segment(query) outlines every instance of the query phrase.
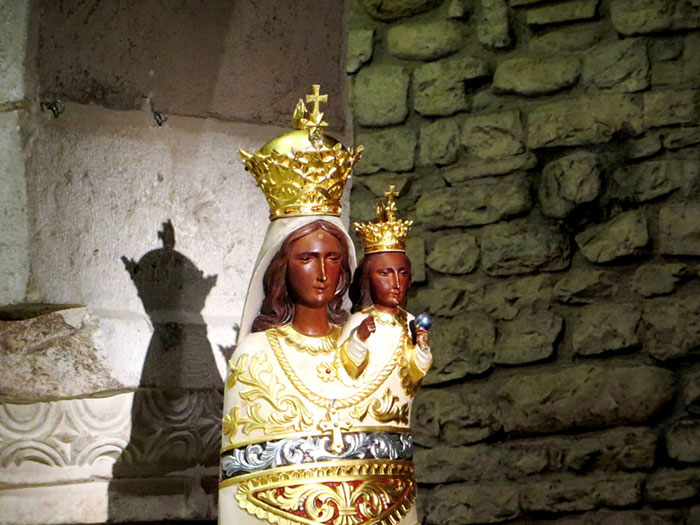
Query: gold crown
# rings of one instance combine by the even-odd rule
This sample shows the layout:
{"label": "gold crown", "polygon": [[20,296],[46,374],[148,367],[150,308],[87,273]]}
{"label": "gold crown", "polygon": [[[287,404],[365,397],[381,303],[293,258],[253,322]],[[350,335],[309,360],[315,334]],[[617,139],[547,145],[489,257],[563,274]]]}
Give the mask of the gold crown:
{"label": "gold crown", "polygon": [[320,85],[313,85],[313,93],[306,96],[306,102],[314,102],[313,110],[309,114],[301,98],[294,109],[293,124],[296,129],[269,142],[260,149],[251,153],[239,149],[239,155],[245,161],[246,170],[251,172],[266,198],[270,209],[270,221],[279,218],[306,215],[341,215],[340,201],[347,181],[351,175],[352,167],[361,157],[362,145],[355,148],[344,148],[342,144],[323,134],[322,129],[328,125],[323,119],[323,113],[319,111],[319,102],[327,102],[328,95],[320,95]]}
{"label": "gold crown", "polygon": [[365,254],[381,252],[405,252],[405,246],[407,235],[414,221],[396,219],[395,215],[397,208],[393,197],[398,195],[393,184],[389,189],[384,195],[388,198],[386,203],[380,203],[377,207],[377,219],[367,223],[354,223],[354,228],[356,232],[363,240]]}

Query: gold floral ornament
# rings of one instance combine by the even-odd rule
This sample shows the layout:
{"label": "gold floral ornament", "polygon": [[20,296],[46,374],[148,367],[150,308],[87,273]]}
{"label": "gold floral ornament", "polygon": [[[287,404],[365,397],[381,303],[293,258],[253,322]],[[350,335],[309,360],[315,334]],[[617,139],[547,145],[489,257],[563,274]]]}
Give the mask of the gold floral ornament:
{"label": "gold floral ornament", "polygon": [[[232,441],[237,431],[241,429],[242,433],[247,435],[256,430],[261,430],[266,435],[290,431],[301,431],[310,429],[313,424],[313,419],[311,414],[298,397],[284,394],[285,387],[275,379],[271,365],[264,354],[253,356],[248,367],[249,355],[243,354],[233,368],[235,372],[235,381],[250,388],[241,390],[240,397],[249,403],[245,414],[241,416],[240,407],[236,406],[223,418],[223,432]],[[268,417],[262,416],[260,412],[261,406],[259,401],[266,403],[272,409]]]}
{"label": "gold floral ornament", "polygon": [[393,395],[388,387],[381,398],[372,398],[365,403],[357,406],[351,413],[352,416],[362,421],[369,415],[379,422],[384,423],[395,422],[399,424],[408,424],[409,416],[409,403],[400,404],[399,398]]}
{"label": "gold floral ornament", "polygon": [[288,471],[281,469],[277,472],[263,475],[242,483],[235,496],[241,506],[252,514],[271,523],[282,525],[395,525],[408,513],[415,499],[415,485],[412,465],[406,462],[376,460],[362,464],[343,462],[331,466],[303,468]]}
{"label": "gold floral ornament", "polygon": [[401,385],[406,395],[412,398],[415,397],[417,391],[426,373],[416,365],[413,355],[416,347],[406,347],[406,351],[399,361],[399,376],[401,379]]}
{"label": "gold floral ornament", "polygon": [[314,85],[312,94],[306,96],[306,101],[313,103],[313,109],[309,114],[302,99],[298,102],[293,115],[293,123],[296,129],[269,142],[260,149],[251,153],[239,149],[239,154],[244,161],[246,168],[253,176],[266,197],[270,210],[270,220],[303,215],[328,215],[341,216],[340,200],[354,164],[360,159],[362,147],[347,148],[322,132],[327,125],[319,108],[321,102],[327,102],[328,95],[320,95],[320,85]]}
{"label": "gold floral ornament", "polygon": [[394,197],[398,195],[393,184],[384,195],[388,198],[386,203],[380,203],[377,208],[377,219],[367,223],[354,223],[354,228],[357,234],[362,238],[365,254],[381,252],[405,252],[405,247],[407,235],[414,221],[397,219],[396,214],[397,209]]}
{"label": "gold floral ornament", "polygon": [[337,371],[334,364],[329,362],[324,362],[316,367],[318,377],[325,382],[330,382],[335,380],[337,376]]}

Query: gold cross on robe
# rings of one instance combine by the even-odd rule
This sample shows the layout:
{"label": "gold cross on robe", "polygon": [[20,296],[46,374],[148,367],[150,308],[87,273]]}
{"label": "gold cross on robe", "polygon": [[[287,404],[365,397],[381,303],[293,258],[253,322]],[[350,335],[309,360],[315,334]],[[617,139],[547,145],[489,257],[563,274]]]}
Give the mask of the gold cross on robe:
{"label": "gold cross on robe", "polygon": [[345,447],[342,435],[342,430],[349,431],[352,427],[350,420],[340,421],[338,411],[331,406],[327,409],[326,419],[319,423],[318,428],[325,433],[331,432],[331,451],[336,454],[342,453]]}

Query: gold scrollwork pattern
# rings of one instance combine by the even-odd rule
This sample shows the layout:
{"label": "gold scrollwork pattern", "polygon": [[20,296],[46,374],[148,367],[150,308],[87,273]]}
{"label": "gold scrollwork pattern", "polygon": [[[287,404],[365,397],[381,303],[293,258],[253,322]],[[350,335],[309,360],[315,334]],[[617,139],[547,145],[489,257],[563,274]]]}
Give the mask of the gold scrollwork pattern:
{"label": "gold scrollwork pattern", "polygon": [[408,424],[409,414],[409,402],[400,404],[398,397],[393,395],[389,388],[387,388],[381,398],[377,398],[371,399],[352,410],[350,414],[362,422],[368,415],[380,422],[385,423],[396,422],[400,424]]}
{"label": "gold scrollwork pattern", "polygon": [[[245,436],[256,430],[261,430],[264,435],[269,435],[292,430],[299,432],[311,429],[313,425],[313,419],[311,414],[298,397],[290,395],[284,395],[284,386],[275,379],[272,367],[264,354],[255,355],[251,359],[248,354],[244,354],[239,359],[232,371],[229,379],[234,378],[230,385],[240,383],[251,388],[241,390],[240,398],[248,402],[245,415],[241,416],[240,407],[235,407],[223,418],[223,432],[232,440],[239,427]],[[256,401],[262,401],[268,404],[271,409],[270,414],[266,417],[261,414],[261,404]]]}
{"label": "gold scrollwork pattern", "polygon": [[252,515],[277,525],[396,525],[408,512],[414,503],[416,491],[412,465],[407,462],[379,462],[359,463],[279,471],[262,475],[239,484],[235,497],[240,506]]}
{"label": "gold scrollwork pattern", "polygon": [[415,351],[415,347],[410,347],[406,344],[404,353],[400,359],[399,362],[398,374],[401,380],[401,384],[405,394],[412,398],[415,397],[417,391],[424,377],[426,372],[422,370],[416,365],[414,353]]}
{"label": "gold scrollwork pattern", "polygon": [[404,356],[400,359],[399,364],[399,369],[398,373],[401,380],[401,385],[404,391],[407,395],[411,397],[415,397],[418,386],[411,376],[410,368],[410,364],[408,358]]}

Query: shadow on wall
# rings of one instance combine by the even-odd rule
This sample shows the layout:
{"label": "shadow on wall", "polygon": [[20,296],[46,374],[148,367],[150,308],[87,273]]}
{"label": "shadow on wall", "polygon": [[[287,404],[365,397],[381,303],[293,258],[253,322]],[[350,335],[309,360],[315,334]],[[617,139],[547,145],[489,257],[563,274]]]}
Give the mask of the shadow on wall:
{"label": "shadow on wall", "polygon": [[206,276],[185,256],[175,249],[175,234],[172,222],[166,221],[158,233],[164,247],[147,252],[138,262],[122,257],[123,262],[135,285],[146,312],[150,318],[154,332],[150,342],[141,377],[140,387],[150,387],[224,388],[215,364],[201,312],[205,305],[206,298],[216,283],[217,275]]}
{"label": "shadow on wall", "polygon": [[138,262],[122,257],[123,264],[130,275],[153,326],[153,330],[137,391],[134,395],[130,441],[113,468],[113,477],[109,487],[109,521],[142,521],[186,518],[211,518],[215,516],[214,497],[216,493],[223,386],[207,335],[207,328],[201,313],[208,295],[217,282],[217,275],[205,276],[192,261],[175,249],[175,232],[171,221],[166,221],[158,233],[163,246],[144,254]]}

